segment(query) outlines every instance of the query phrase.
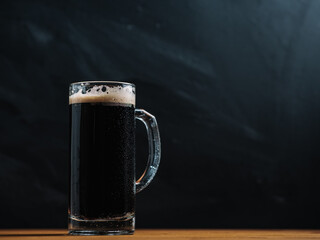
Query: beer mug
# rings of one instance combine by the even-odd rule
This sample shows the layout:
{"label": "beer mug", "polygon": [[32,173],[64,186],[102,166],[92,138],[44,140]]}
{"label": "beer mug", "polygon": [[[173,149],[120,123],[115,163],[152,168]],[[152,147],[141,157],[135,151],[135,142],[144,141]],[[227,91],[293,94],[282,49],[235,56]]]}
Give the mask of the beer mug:
{"label": "beer mug", "polygon": [[[69,234],[76,235],[106,235],[133,234],[135,229],[135,195],[146,187],[154,177],[158,168],[160,160],[160,138],[156,118],[144,110],[135,108],[135,85],[130,83],[105,81],[74,82],[70,85],[69,92],[70,127],[70,192],[68,213],[69,217]],[[135,119],[141,120],[146,125],[149,147],[149,155],[146,170],[140,179],[136,181],[135,170]]]}

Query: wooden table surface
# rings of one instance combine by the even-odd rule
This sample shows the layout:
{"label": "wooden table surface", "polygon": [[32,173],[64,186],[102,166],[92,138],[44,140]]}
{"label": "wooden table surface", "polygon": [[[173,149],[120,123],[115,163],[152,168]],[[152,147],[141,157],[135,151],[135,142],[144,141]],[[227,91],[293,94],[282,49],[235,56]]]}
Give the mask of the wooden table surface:
{"label": "wooden table surface", "polygon": [[24,239],[28,240],[41,239],[43,240],[48,239],[52,240],[55,239],[61,240],[66,239],[66,240],[83,239],[94,239],[98,240],[103,239],[110,239],[115,240],[122,239],[140,239],[144,240],[149,239],[153,240],[170,239],[184,240],[217,239],[227,240],[236,239],[247,240],[257,239],[261,240],[266,239],[306,240],[311,239],[320,239],[320,230],[185,230],[181,229],[177,230],[136,230],[135,235],[111,236],[68,236],[66,230],[20,230],[17,229],[13,230],[0,230],[0,239],[8,239],[13,240],[17,239],[21,240]]}

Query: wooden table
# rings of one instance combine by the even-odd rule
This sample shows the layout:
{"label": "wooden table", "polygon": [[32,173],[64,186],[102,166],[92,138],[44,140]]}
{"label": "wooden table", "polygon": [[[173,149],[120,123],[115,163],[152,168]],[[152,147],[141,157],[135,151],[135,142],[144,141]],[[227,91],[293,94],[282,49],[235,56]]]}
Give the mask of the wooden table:
{"label": "wooden table", "polygon": [[2,240],[6,239],[11,240],[19,239],[33,240],[38,239],[43,240],[48,239],[52,240],[54,239],[61,240],[65,239],[70,240],[94,239],[98,240],[103,239],[109,239],[113,240],[124,239],[161,240],[161,239],[186,240],[214,239],[230,240],[232,239],[251,240],[255,239],[260,240],[266,239],[289,240],[297,240],[320,239],[320,230],[182,230],[184,229],[176,230],[141,230],[137,229],[134,235],[112,236],[68,236],[66,230],[0,230],[0,239]]}

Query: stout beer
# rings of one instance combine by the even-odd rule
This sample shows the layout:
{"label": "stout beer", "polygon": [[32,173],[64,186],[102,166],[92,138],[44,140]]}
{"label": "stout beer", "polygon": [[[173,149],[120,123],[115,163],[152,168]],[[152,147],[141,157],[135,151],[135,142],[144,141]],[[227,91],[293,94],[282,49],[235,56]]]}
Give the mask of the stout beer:
{"label": "stout beer", "polygon": [[[70,136],[70,176],[69,223],[69,233],[75,235],[98,235],[133,234],[135,227],[135,194],[146,187],[154,177],[160,161],[160,139],[156,119],[150,114],[144,110],[135,108],[135,85],[128,83],[102,81],[104,82],[91,81],[87,82],[71,83],[69,90]],[[149,156],[146,172],[136,183],[135,170],[135,119],[142,121],[148,130]]]}
{"label": "stout beer", "polygon": [[[70,97],[69,103],[71,139],[70,144],[71,154],[71,185],[70,208],[72,211],[71,218],[76,221],[88,221],[92,220],[97,221],[101,220],[106,222],[110,219],[124,219],[134,217],[135,199],[135,130],[134,101],[125,101],[128,94],[121,88],[115,87],[110,89],[92,89],[84,94],[81,92]],[[134,96],[134,91],[130,94]]]}

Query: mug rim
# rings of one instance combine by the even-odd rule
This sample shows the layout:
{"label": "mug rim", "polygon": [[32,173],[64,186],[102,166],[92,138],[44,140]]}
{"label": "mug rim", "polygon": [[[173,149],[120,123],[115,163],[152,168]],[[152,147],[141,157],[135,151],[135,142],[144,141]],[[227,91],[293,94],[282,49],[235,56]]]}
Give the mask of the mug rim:
{"label": "mug rim", "polygon": [[75,85],[81,84],[85,84],[92,85],[90,84],[103,85],[129,85],[135,87],[135,84],[127,82],[118,81],[106,80],[100,80],[102,81],[96,80],[91,80],[87,81],[83,81],[75,82],[70,83],[70,86]]}

